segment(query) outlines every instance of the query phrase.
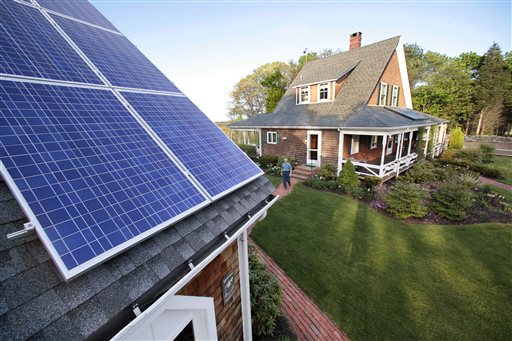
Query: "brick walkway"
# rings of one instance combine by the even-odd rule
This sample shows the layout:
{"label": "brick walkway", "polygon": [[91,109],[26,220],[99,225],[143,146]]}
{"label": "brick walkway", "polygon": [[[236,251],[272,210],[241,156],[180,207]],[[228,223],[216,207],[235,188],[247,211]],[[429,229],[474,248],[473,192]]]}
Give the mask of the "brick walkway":
{"label": "brick walkway", "polygon": [[512,191],[512,186],[505,184],[489,178],[484,177],[480,177],[481,182],[488,184],[494,185],[501,188],[511,191]]}
{"label": "brick walkway", "polygon": [[278,196],[283,197],[287,195],[291,192],[293,188],[299,180],[295,179],[296,178],[291,178],[291,188],[289,185],[285,191],[282,181],[279,185],[273,194],[276,195],[280,195]]}
{"label": "brick walkway", "polygon": [[254,246],[256,251],[265,263],[267,267],[278,279],[281,283],[283,288],[283,297],[282,308],[297,336],[299,340],[310,341],[321,341],[350,340],[344,332],[340,331],[328,316],[322,312],[319,308],[284,272],[273,260],[250,240],[250,243]]}

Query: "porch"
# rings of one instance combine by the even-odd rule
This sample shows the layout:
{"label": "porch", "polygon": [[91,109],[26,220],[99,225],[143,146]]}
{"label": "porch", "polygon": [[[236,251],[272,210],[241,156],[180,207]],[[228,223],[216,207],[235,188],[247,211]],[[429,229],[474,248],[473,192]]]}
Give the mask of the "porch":
{"label": "porch", "polygon": [[427,127],[423,129],[413,128],[407,128],[401,131],[392,131],[394,132],[346,131],[340,130],[340,149],[338,163],[338,171],[340,171],[345,163],[349,160],[354,164],[357,173],[360,177],[371,176],[377,176],[381,178],[385,181],[393,177],[397,177],[401,173],[412,167],[417,160],[424,158],[428,155],[430,146],[432,156],[439,156],[445,147],[446,124],[433,127]]}

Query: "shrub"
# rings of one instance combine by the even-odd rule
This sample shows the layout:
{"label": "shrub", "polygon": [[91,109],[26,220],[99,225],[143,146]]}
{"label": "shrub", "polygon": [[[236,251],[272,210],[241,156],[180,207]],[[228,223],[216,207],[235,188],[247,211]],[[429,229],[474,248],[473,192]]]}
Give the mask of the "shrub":
{"label": "shrub", "polygon": [[458,127],[451,132],[448,147],[449,149],[456,150],[462,149],[464,144],[464,134],[461,129],[462,128]]}
{"label": "shrub", "polygon": [[480,163],[482,160],[482,156],[483,156],[481,151],[477,149],[466,149],[464,150],[459,150],[455,153],[454,157],[459,160],[469,162],[476,163]]}
{"label": "shrub", "polygon": [[278,157],[277,156],[267,155],[263,155],[259,157],[258,161],[260,165],[260,167],[264,169],[271,168],[272,166],[276,166],[278,161]]}
{"label": "shrub", "polygon": [[473,189],[477,187],[480,183],[480,175],[476,173],[471,171],[468,171],[463,173],[459,173],[454,179],[458,184],[468,189]]}
{"label": "shrub", "polygon": [[416,163],[412,168],[408,170],[402,178],[403,180],[414,183],[425,183],[423,182],[434,180],[436,175],[434,166],[431,162],[425,161],[421,161]]}
{"label": "shrub", "polygon": [[494,156],[495,147],[490,145],[483,144],[481,145],[480,146],[480,150],[482,154],[482,161],[485,163],[490,163],[494,162],[494,160],[495,154]]}
{"label": "shrub", "polygon": [[250,251],[249,258],[251,309],[253,331],[260,336],[272,336],[276,325],[276,320],[280,313],[280,306],[282,298],[282,290],[280,284],[274,275],[269,272],[254,251]]}
{"label": "shrub", "polygon": [[423,127],[420,127],[418,130],[417,138],[417,142],[415,145],[415,153],[418,155],[423,155],[423,145],[424,143],[423,138],[426,131],[427,130]]}
{"label": "shrub", "polygon": [[243,144],[237,144],[240,149],[247,154],[248,157],[254,160],[257,159],[258,155],[257,154],[256,146]]}
{"label": "shrub", "polygon": [[469,167],[471,170],[477,172],[486,177],[494,178],[496,179],[500,179],[504,178],[502,173],[499,169],[493,168],[491,166],[480,164],[471,164]]}
{"label": "shrub", "polygon": [[381,184],[382,180],[380,177],[376,176],[366,176],[363,180],[363,186],[373,192],[374,188],[379,185]]}
{"label": "shrub", "polygon": [[452,150],[448,149],[442,152],[440,159],[443,160],[451,160],[453,159],[455,154]]}
{"label": "shrub", "polygon": [[351,192],[354,188],[359,187],[360,182],[357,174],[355,170],[354,166],[350,160],[347,160],[342,169],[336,181],[341,187],[344,192]]}
{"label": "shrub", "polygon": [[442,184],[439,188],[433,195],[433,199],[430,206],[435,213],[440,216],[452,220],[461,220],[465,218],[465,213],[468,208],[472,206],[475,195],[472,191],[455,180],[448,180]]}
{"label": "shrub", "polygon": [[332,165],[326,164],[327,165],[322,165],[317,175],[327,180],[332,180],[336,179],[337,168],[336,167]]}
{"label": "shrub", "polygon": [[396,217],[403,219],[411,217],[422,217],[426,215],[427,211],[422,202],[426,195],[426,193],[422,191],[418,185],[404,181],[397,181],[384,198],[384,202],[387,206],[387,210]]}

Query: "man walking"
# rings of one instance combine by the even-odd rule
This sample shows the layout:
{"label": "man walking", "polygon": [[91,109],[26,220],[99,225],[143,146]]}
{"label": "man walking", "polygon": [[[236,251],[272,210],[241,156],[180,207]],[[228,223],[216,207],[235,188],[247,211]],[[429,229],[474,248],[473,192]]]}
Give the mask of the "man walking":
{"label": "man walking", "polygon": [[292,167],[287,158],[284,158],[284,162],[282,164],[281,169],[281,173],[283,181],[283,185],[285,190],[287,189],[287,185],[289,185],[291,188],[291,182],[290,178],[292,170]]}

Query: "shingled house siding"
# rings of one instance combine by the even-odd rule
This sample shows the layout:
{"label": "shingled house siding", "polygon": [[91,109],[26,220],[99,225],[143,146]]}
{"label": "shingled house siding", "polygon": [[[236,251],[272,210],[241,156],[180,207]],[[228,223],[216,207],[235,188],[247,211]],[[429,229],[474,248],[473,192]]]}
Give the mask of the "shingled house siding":
{"label": "shingled house siding", "polygon": [[321,153],[322,157],[321,162],[322,165],[326,164],[330,164],[336,166],[337,166],[338,156],[339,132],[336,130],[322,130],[322,148]]}
{"label": "shingled house siding", "polygon": [[[215,308],[217,327],[217,331],[219,340],[241,340],[243,331],[240,291],[240,284],[237,243],[235,242],[215,258],[215,259],[178,293],[180,295],[213,297]],[[229,301],[224,305],[222,291],[222,281],[229,271],[233,271],[235,282],[235,291],[233,296]]]}
{"label": "shingled house siding", "polygon": [[[262,145],[263,155],[273,155],[281,157],[293,157],[300,164],[306,164],[306,146],[307,130],[303,129],[262,129],[263,143]],[[268,144],[266,141],[266,135],[268,131],[275,131],[279,133],[279,144]]]}
{"label": "shingled house siding", "polygon": [[[405,99],[403,93],[403,88],[399,66],[397,54],[395,50],[392,56],[370,98],[368,105],[378,105],[379,85],[382,81],[383,82],[388,84],[388,89],[390,89],[392,85],[398,85],[400,88],[398,106],[401,107],[405,107]],[[388,97],[392,95],[390,90],[388,92]]]}

